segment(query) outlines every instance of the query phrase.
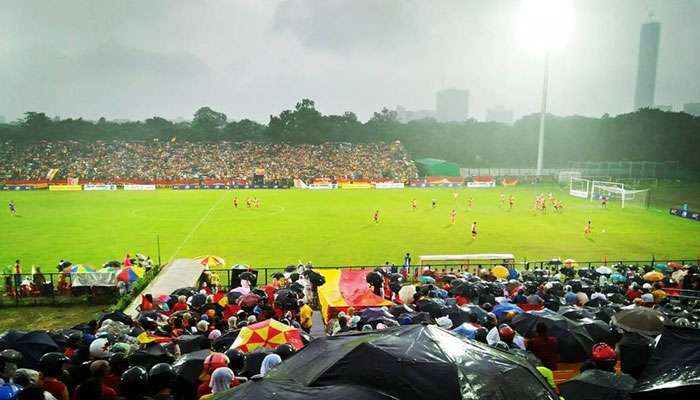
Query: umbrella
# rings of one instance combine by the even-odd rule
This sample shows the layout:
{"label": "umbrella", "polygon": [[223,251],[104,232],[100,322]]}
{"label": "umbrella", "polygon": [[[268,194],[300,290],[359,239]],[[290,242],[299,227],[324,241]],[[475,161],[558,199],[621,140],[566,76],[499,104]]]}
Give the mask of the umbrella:
{"label": "umbrella", "polygon": [[559,342],[560,354],[560,358],[561,362],[570,363],[581,362],[585,360],[589,357],[594,341],[583,325],[560,315],[550,312],[533,311],[516,315],[510,324],[513,329],[526,338],[530,338],[536,336],[536,325],[541,322],[547,326],[549,335],[557,338]]}
{"label": "umbrella", "polygon": [[414,312],[414,310],[410,307],[407,305],[403,304],[401,305],[396,305],[392,306],[389,308],[389,312],[396,318],[405,313]]}
{"label": "umbrella", "polygon": [[242,307],[243,307],[247,308],[256,306],[260,300],[260,296],[257,294],[250,292],[249,293],[241,295],[238,299],[238,304]]}
{"label": "umbrella", "polygon": [[613,283],[624,283],[628,280],[627,279],[623,274],[616,272],[612,274],[610,278]]}
{"label": "umbrella", "polygon": [[630,332],[635,332],[651,336],[655,336],[661,333],[664,327],[664,316],[659,311],[645,307],[634,307],[634,308],[622,310],[615,314],[611,319],[612,323],[624,330]]}
{"label": "umbrella", "polygon": [[603,342],[608,343],[613,343],[614,345],[614,340],[612,336],[612,331],[608,323],[598,320],[590,318],[583,318],[577,321],[581,323],[586,330],[593,339],[595,343],[599,343]]}
{"label": "umbrella", "polygon": [[595,269],[598,274],[605,275],[609,275],[613,273],[612,269],[606,266],[601,266]]}
{"label": "umbrella", "polygon": [[565,259],[563,263],[566,267],[573,267],[577,266],[577,264],[575,260],[571,259]]}
{"label": "umbrella", "polygon": [[181,288],[174,290],[171,294],[175,296],[179,296],[182,295],[186,297],[189,297],[197,293],[197,290],[193,287],[184,287],[186,288]]}
{"label": "umbrella", "polygon": [[[258,382],[251,382],[251,384],[240,385],[234,391],[228,391],[218,398],[223,400],[244,399],[248,400],[271,399],[302,400],[310,400],[314,399],[323,400],[345,400],[349,399],[362,400],[395,400],[397,398],[361,385],[338,385],[319,387],[305,387],[292,380],[277,380],[265,379]],[[247,373],[252,376],[259,373],[259,370],[253,374]]]}
{"label": "umbrella", "polygon": [[[231,392],[231,399],[242,398],[297,398],[291,395],[253,397],[249,396],[240,397],[236,394],[262,386],[294,381],[299,387],[294,389],[294,394],[339,385],[359,385],[399,399],[426,400],[467,398],[496,400],[515,399],[553,399],[557,398],[542,376],[525,360],[474,341],[466,341],[457,336],[434,325],[406,325],[400,327],[374,332],[317,338],[305,348],[270,372],[262,381],[247,384]],[[341,398],[364,399],[368,396],[345,396]],[[327,399],[322,394],[318,399]]]}
{"label": "umbrella", "polygon": [[368,308],[363,310],[360,314],[361,319],[365,320],[369,320],[381,318],[387,318],[391,319],[395,317],[389,312],[381,308],[374,307]]}
{"label": "umbrella", "polygon": [[508,278],[509,274],[509,273],[508,269],[501,265],[496,265],[492,270],[492,274],[498,278],[500,279],[504,279]]}
{"label": "umbrella", "polygon": [[671,266],[664,263],[659,263],[654,266],[654,269],[662,273],[669,273],[673,271],[673,269]]}
{"label": "umbrella", "polygon": [[503,302],[498,304],[494,307],[492,311],[496,317],[500,319],[504,315],[511,312],[518,314],[523,313],[523,311],[520,307],[515,304],[507,302]]}
{"label": "umbrella", "polygon": [[209,345],[206,337],[202,335],[182,335],[176,339],[181,351],[181,354],[186,354],[198,351],[208,347]]}
{"label": "umbrella", "polygon": [[683,281],[688,272],[687,270],[677,270],[672,273],[671,276],[674,281],[679,282]]}
{"label": "umbrella", "polygon": [[624,400],[629,399],[629,394],[632,390],[635,384],[635,379],[626,374],[618,375],[614,373],[596,369],[588,369],[575,377],[560,384],[559,387],[561,396],[568,400]]}
{"label": "umbrella", "polygon": [[199,350],[187,354],[175,361],[172,366],[177,376],[187,381],[190,385],[195,386],[199,383],[199,377],[202,372],[205,358],[211,353],[210,350]]}
{"label": "umbrella", "polygon": [[117,273],[116,278],[119,281],[130,283],[134,282],[143,276],[144,272],[144,269],[139,267],[126,267]]}
{"label": "umbrella", "polygon": [[656,271],[652,271],[643,275],[643,279],[647,281],[652,282],[660,281],[664,279],[664,274],[660,272]]}
{"label": "umbrella", "polygon": [[472,324],[470,323],[465,322],[454,329],[451,331],[458,335],[470,339],[474,339],[475,337],[475,332],[476,332],[478,328]]}
{"label": "umbrella", "polygon": [[401,301],[405,304],[412,304],[414,300],[413,296],[416,292],[416,289],[414,285],[407,285],[402,287],[399,291],[399,297]]}
{"label": "umbrella", "polygon": [[417,311],[429,313],[432,318],[438,318],[446,315],[447,309],[441,304],[437,301],[433,299],[424,298],[415,303]]}
{"label": "umbrella", "polygon": [[215,267],[220,266],[225,264],[225,260],[221,257],[214,255],[208,255],[204,256],[196,257],[194,260],[199,263],[205,266],[210,267]]}
{"label": "umbrella", "polygon": [[205,305],[207,297],[206,295],[201,293],[196,293],[198,294],[193,295],[190,300],[190,304],[194,307]]}
{"label": "umbrella", "polygon": [[84,264],[76,264],[71,266],[70,266],[63,270],[64,273],[71,273],[69,274],[78,273],[87,273],[96,272],[96,271],[95,267],[90,265]]}
{"label": "umbrella", "polygon": [[589,318],[593,319],[597,317],[595,317],[595,313],[588,309],[576,306],[564,306],[557,309],[557,313],[566,317],[573,320],[579,320],[583,318]]}
{"label": "umbrella", "polygon": [[38,363],[40,358],[46,353],[59,351],[59,347],[47,332],[41,331],[22,332],[24,331],[9,330],[0,336],[0,350],[13,349],[19,352],[23,355],[23,360],[19,363],[19,367],[23,368],[38,369]]}
{"label": "umbrella", "polygon": [[152,342],[147,344],[142,349],[138,350],[129,357],[129,363],[133,366],[141,366],[148,370],[157,363],[166,363],[171,364],[175,359],[161,344]]}
{"label": "umbrella", "polygon": [[435,283],[435,279],[429,276],[422,276],[419,278],[419,282],[423,284],[433,284]]}
{"label": "umbrella", "polygon": [[301,349],[303,345],[298,329],[292,327],[281,323],[273,319],[269,319],[264,321],[243,327],[231,348],[236,348],[240,349],[244,352],[249,352],[257,348],[261,347],[273,349],[282,344],[288,343],[297,349]]}
{"label": "umbrella", "polygon": [[249,378],[260,373],[260,369],[262,362],[266,356],[273,353],[271,350],[262,347],[256,349],[253,351],[245,354],[244,359],[244,365],[238,375],[244,376]]}
{"label": "umbrella", "polygon": [[115,312],[105,313],[101,315],[99,322],[100,324],[105,320],[109,319],[113,321],[123,322],[124,324],[130,326],[134,323],[131,317],[120,311],[113,311]]}
{"label": "umbrella", "polygon": [[119,267],[114,268],[116,267],[109,265],[107,266],[105,266],[98,270],[97,272],[113,273],[117,273],[119,271]]}
{"label": "umbrella", "polygon": [[241,329],[236,329],[238,330],[230,331],[216,339],[212,343],[212,348],[215,351],[224,352],[229,349],[237,337]]}
{"label": "umbrella", "polygon": [[474,304],[469,304],[461,307],[462,309],[466,309],[468,312],[475,315],[479,324],[486,324],[489,319],[488,312],[479,306]]}

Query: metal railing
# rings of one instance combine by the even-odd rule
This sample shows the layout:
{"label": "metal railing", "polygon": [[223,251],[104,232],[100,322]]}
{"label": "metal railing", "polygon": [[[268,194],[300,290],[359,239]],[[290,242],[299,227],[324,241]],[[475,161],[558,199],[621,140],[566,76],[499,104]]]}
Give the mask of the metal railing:
{"label": "metal railing", "polygon": [[0,274],[0,279],[2,283],[0,287],[0,306],[45,305],[70,304],[76,304],[88,302],[92,304],[112,304],[117,298],[117,287],[87,286],[74,287],[71,274],[57,273],[24,273],[20,274]]}

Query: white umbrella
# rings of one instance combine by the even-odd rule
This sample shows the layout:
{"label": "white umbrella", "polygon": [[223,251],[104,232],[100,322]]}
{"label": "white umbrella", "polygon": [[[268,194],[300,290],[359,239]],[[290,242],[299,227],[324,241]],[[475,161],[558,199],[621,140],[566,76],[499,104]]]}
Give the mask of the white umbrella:
{"label": "white umbrella", "polygon": [[612,269],[606,266],[601,266],[597,268],[596,267],[596,272],[603,275],[609,275],[613,273]]}

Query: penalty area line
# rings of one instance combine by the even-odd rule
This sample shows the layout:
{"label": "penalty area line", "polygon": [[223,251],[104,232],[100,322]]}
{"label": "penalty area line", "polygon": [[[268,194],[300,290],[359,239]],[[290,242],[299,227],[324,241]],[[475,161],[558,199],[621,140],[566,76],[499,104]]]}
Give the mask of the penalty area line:
{"label": "penalty area line", "polygon": [[223,195],[212,205],[193,228],[185,237],[173,253],[167,263],[168,265],[174,259],[184,246],[191,238],[192,236],[216,208],[226,197],[227,191],[224,191]]}

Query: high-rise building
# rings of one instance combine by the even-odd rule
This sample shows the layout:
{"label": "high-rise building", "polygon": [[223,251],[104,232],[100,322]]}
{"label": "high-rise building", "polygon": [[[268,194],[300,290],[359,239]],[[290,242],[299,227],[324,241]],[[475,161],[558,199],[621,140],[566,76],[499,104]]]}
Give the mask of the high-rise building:
{"label": "high-rise building", "polygon": [[683,109],[684,112],[695,116],[700,116],[700,102],[697,102],[693,103],[688,103],[684,104]]}
{"label": "high-rise building", "polygon": [[436,114],[438,121],[443,122],[460,121],[464,121],[468,119],[469,91],[452,88],[437,92],[436,97]]}
{"label": "high-rise building", "polygon": [[502,105],[497,105],[497,106],[487,109],[486,116],[486,122],[496,122],[508,124],[513,124],[513,111],[507,109]]}
{"label": "high-rise building", "polygon": [[660,39],[660,22],[651,21],[641,25],[637,76],[634,103],[634,110],[646,107],[650,107],[654,105],[654,100],[659,43]]}

